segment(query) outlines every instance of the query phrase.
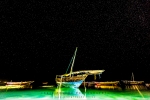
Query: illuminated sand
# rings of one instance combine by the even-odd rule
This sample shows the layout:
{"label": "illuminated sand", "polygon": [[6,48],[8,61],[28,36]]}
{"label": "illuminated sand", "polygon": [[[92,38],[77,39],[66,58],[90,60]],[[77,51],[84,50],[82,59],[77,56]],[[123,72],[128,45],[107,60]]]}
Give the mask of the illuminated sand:
{"label": "illuminated sand", "polygon": [[97,100],[95,99],[100,100],[150,100],[150,90],[142,90],[141,93],[143,94],[144,98],[135,90],[133,91],[112,90],[102,90],[90,89],[86,89],[86,93],[84,89],[72,89],[64,88],[60,89],[54,88],[47,88],[45,89],[27,90],[1,90],[0,93],[0,100]]}

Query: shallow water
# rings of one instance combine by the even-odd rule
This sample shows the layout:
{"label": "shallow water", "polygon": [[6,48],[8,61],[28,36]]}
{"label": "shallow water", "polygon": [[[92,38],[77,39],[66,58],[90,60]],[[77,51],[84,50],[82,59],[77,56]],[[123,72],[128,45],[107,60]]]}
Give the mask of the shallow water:
{"label": "shallow water", "polygon": [[61,89],[52,87],[50,88],[33,89],[29,90],[0,90],[0,100],[92,100],[90,99],[97,100],[95,99],[100,100],[150,100],[150,90],[143,90],[139,92],[136,90],[124,90],[126,91],[118,90],[107,90],[89,89],[80,89],[62,88]]}

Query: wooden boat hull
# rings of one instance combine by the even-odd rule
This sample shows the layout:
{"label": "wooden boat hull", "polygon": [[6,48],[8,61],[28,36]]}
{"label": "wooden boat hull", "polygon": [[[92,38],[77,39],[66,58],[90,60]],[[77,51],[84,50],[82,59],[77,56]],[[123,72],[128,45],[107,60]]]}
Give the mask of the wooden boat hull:
{"label": "wooden boat hull", "polygon": [[60,86],[65,87],[77,88],[82,84],[84,80],[79,80],[81,81],[71,82],[56,82],[58,86],[62,85]]}

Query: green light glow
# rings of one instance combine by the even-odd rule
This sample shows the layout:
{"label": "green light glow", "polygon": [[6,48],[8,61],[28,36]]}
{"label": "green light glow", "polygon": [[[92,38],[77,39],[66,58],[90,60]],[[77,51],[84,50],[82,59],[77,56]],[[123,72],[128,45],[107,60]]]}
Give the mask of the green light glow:
{"label": "green light glow", "polygon": [[150,98],[149,93],[150,95],[150,91],[148,90],[144,90],[140,91],[143,95],[143,97],[141,96],[137,90],[124,90],[126,91],[118,90],[106,90],[90,89],[86,89],[86,93],[84,89],[77,89],[65,88],[61,88],[61,91],[59,91],[59,89],[52,87],[47,88],[26,90],[17,90],[19,89],[13,90],[11,89],[10,91],[8,88],[7,92],[5,89],[1,90],[0,91],[0,100],[149,100]]}

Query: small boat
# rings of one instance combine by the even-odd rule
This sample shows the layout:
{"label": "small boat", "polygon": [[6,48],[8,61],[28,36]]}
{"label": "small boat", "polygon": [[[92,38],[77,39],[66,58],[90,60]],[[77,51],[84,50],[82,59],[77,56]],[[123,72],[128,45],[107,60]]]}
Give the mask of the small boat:
{"label": "small boat", "polygon": [[14,82],[10,81],[12,82],[6,82],[6,83],[5,87],[10,89],[13,88],[11,89],[16,88],[32,88],[31,83],[35,82],[34,81],[30,81],[20,82]]}
{"label": "small boat", "polygon": [[28,82],[6,82],[6,85],[21,85],[28,84]]}
{"label": "small boat", "polygon": [[56,79],[55,80],[58,86],[61,87],[61,86],[64,87],[78,88],[83,82],[84,80],[85,82],[86,77],[89,75],[95,75],[99,74],[99,75],[103,73],[105,70],[89,70],[75,71],[73,73],[73,68],[76,55],[77,50],[77,46],[76,49],[69,65],[68,67],[69,69],[71,63],[71,68],[70,73],[68,73],[61,75],[56,75]]}
{"label": "small boat", "polygon": [[147,83],[145,84],[148,89],[150,89],[150,83]]}
{"label": "small boat", "polygon": [[49,83],[47,82],[42,82],[43,85],[47,85]]}
{"label": "small boat", "polygon": [[33,83],[35,81],[31,81],[19,82],[14,82],[10,81],[12,82],[6,82],[6,85],[25,85]]}

